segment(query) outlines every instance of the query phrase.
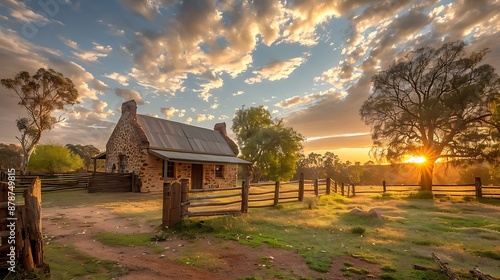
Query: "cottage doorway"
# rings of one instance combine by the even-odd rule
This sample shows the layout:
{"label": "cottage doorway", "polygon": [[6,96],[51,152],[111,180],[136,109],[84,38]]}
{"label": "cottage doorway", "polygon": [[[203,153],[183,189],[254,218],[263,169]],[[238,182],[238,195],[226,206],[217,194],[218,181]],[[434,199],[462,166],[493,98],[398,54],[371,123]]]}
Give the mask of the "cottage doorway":
{"label": "cottage doorway", "polygon": [[191,189],[202,189],[203,187],[203,165],[201,164],[192,164],[191,177]]}

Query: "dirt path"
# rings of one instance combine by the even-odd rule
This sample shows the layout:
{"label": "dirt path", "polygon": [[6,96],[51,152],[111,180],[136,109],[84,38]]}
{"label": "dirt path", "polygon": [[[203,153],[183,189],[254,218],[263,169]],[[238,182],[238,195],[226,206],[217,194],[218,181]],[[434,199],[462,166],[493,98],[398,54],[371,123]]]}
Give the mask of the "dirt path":
{"label": "dirt path", "polygon": [[[131,279],[135,280],[146,279],[235,279],[258,275],[264,279],[276,279],[286,277],[285,279],[297,279],[301,277],[308,277],[314,279],[343,279],[340,269],[346,261],[373,271],[380,270],[377,266],[354,258],[344,257],[334,260],[329,273],[320,273],[309,269],[305,263],[304,258],[294,251],[263,247],[257,248],[242,245],[236,242],[212,238],[184,239],[175,238],[156,244],[165,248],[164,252],[158,254],[147,248],[128,246],[113,247],[104,245],[93,238],[97,233],[104,232],[128,234],[149,233],[153,236],[155,229],[155,225],[145,223],[138,219],[126,219],[120,218],[108,209],[97,209],[89,207],[77,207],[75,208],[47,208],[43,210],[43,221],[44,233],[48,239],[54,240],[59,244],[73,245],[79,250],[97,259],[117,261],[120,265],[130,269],[130,273],[117,279]],[[193,266],[187,261],[183,264],[179,260],[187,256],[198,257],[211,262]],[[346,279],[358,279],[355,277],[350,277]]]}

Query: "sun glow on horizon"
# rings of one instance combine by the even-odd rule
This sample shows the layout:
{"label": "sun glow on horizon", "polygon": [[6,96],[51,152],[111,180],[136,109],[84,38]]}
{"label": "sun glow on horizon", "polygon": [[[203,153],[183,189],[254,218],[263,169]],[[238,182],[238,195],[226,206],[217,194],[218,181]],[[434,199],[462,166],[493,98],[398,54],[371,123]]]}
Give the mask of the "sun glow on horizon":
{"label": "sun glow on horizon", "polygon": [[421,156],[412,156],[408,158],[409,159],[404,162],[411,163],[416,163],[421,164],[425,162],[426,162],[426,158]]}

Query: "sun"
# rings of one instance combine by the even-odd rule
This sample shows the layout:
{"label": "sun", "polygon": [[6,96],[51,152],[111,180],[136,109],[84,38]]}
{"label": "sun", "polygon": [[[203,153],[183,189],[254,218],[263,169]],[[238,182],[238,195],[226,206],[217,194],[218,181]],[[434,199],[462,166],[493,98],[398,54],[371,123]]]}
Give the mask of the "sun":
{"label": "sun", "polygon": [[412,163],[416,163],[421,164],[425,162],[426,162],[426,158],[421,156],[412,156],[405,162]]}

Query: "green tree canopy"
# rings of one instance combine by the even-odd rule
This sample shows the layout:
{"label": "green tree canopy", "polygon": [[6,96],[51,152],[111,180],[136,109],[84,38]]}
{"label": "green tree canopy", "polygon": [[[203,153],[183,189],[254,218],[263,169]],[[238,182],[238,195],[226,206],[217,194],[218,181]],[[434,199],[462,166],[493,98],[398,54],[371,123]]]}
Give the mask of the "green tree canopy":
{"label": "green tree canopy", "polygon": [[371,126],[372,137],[374,145],[373,154],[391,161],[399,161],[408,156],[421,156],[427,159],[421,170],[421,186],[423,190],[432,190],[432,179],[434,163],[440,158],[446,159],[492,157],[494,151],[493,146],[498,144],[492,135],[491,114],[490,107],[494,99],[498,98],[500,81],[492,65],[482,64],[489,50],[483,50],[466,54],[464,41],[443,44],[438,50],[428,47],[416,50],[399,60],[387,69],[376,74],[373,78],[373,92],[361,107],[360,114],[365,123]]}
{"label": "green tree canopy", "polygon": [[272,120],[269,112],[261,106],[238,110],[234,119],[232,129],[236,134],[238,143],[240,147],[242,159],[252,162],[252,171],[253,181],[259,181],[261,176],[263,176],[270,180],[282,181],[291,179],[294,174],[296,166],[302,147],[303,136],[289,127],[285,127],[281,119]]}
{"label": "green tree canopy", "polygon": [[11,168],[15,168],[16,170],[20,168],[22,157],[22,148],[18,145],[10,144],[6,144],[0,143],[0,168],[1,170],[5,170]]}
{"label": "green tree canopy", "polygon": [[40,68],[34,75],[30,75],[27,71],[22,71],[17,74],[14,79],[1,79],[1,84],[8,89],[13,90],[20,100],[18,104],[22,106],[26,109],[28,117],[24,117],[16,120],[18,129],[21,133],[21,137],[15,137],[20,141],[23,151],[23,157],[21,165],[21,173],[25,172],[30,157],[41,138],[43,132],[51,130],[56,123],[62,121],[62,117],[56,118],[51,115],[56,110],[64,110],[66,105],[74,105],[77,101],[78,93],[73,83],[69,78],[65,78],[62,74],[51,69]]}
{"label": "green tree canopy", "polygon": [[31,172],[52,172],[50,173],[61,172],[76,171],[84,168],[84,164],[81,157],[72,153],[69,149],[61,145],[57,144],[48,144],[44,145],[38,145],[35,151],[31,157],[28,166],[28,171]]}
{"label": "green tree canopy", "polygon": [[87,170],[90,170],[90,168],[93,163],[92,157],[98,155],[100,152],[100,150],[92,145],[85,145],[77,144],[75,145],[71,144],[67,144],[66,146],[72,153],[81,157],[85,166]]}

